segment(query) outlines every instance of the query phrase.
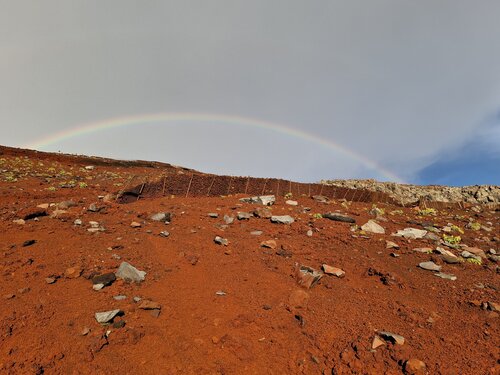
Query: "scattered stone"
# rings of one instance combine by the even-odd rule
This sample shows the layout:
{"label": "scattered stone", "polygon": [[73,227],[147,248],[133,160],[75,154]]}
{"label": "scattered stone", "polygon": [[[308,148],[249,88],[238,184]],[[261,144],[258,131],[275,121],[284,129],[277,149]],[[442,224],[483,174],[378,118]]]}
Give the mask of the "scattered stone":
{"label": "scattered stone", "polygon": [[385,229],[373,220],[369,220],[368,222],[361,226],[361,230],[370,233],[381,234],[385,234]]}
{"label": "scattered stone", "polygon": [[138,228],[142,226],[141,223],[135,222],[135,221],[133,222],[129,225],[133,228]]}
{"label": "scattered stone", "polygon": [[36,240],[32,239],[30,240],[24,241],[22,245],[22,247],[27,247],[32,245],[36,243]]}
{"label": "scattered stone", "polygon": [[432,253],[432,248],[425,247],[423,248],[414,248],[413,251],[423,253],[428,253],[426,254]]}
{"label": "scattered stone", "polygon": [[265,218],[267,219],[272,217],[272,213],[271,209],[264,207],[257,207],[253,212],[254,216],[258,217],[259,218]]}
{"label": "scattered stone", "polygon": [[89,334],[90,333],[90,329],[88,327],[84,327],[80,333],[83,336],[85,336]]}
{"label": "scattered stone", "polygon": [[110,272],[112,273],[106,273],[101,275],[95,276],[92,278],[92,282],[94,285],[98,284],[102,284],[104,288],[104,286],[108,286],[112,284],[116,279],[116,277],[115,273]]}
{"label": "scattered stone", "polygon": [[126,262],[122,262],[119,267],[119,268],[116,273],[116,277],[120,278],[128,282],[136,282],[136,283],[144,281],[145,279],[146,272],[138,270],[138,269]]}
{"label": "scattered stone", "polygon": [[167,231],[161,231],[159,234],[160,236],[166,238],[170,236],[170,233]]}
{"label": "scattered stone", "polygon": [[99,222],[93,221],[89,221],[89,224],[91,228],[99,228],[100,226]]}
{"label": "scattered stone", "polygon": [[400,247],[400,246],[394,242],[386,240],[386,249],[392,249],[390,248],[399,249]]}
{"label": "scattered stone", "polygon": [[392,342],[393,344],[402,345],[404,344],[405,340],[403,336],[395,334],[391,332],[383,331],[379,331],[378,333],[384,340]]}
{"label": "scattered stone", "polygon": [[215,295],[216,294],[218,296],[225,296],[226,294],[227,293],[221,290],[220,291],[216,291]]}
{"label": "scattered stone", "polygon": [[75,219],[73,223],[75,226],[79,226],[83,224],[82,220],[80,219]]}
{"label": "scattered stone", "polygon": [[442,267],[438,265],[431,261],[427,261],[429,262],[420,262],[418,266],[423,269],[426,270],[440,272]]}
{"label": "scattered stone", "polygon": [[149,217],[151,221],[166,222],[171,222],[171,218],[172,216],[170,212],[160,212],[155,214],[154,214]]}
{"label": "scattered stone", "polygon": [[478,255],[473,254],[468,251],[464,250],[460,255],[464,258],[467,259],[469,258],[474,259],[479,262],[482,260],[480,256]]}
{"label": "scattered stone", "polygon": [[454,281],[458,278],[455,275],[443,273],[442,272],[438,272],[434,275],[437,276],[441,278],[453,281]]}
{"label": "scattered stone", "polygon": [[260,246],[266,248],[275,249],[277,246],[277,244],[275,240],[268,240],[261,242]]}
{"label": "scattered stone", "polygon": [[90,171],[95,169],[95,166],[91,165],[86,166],[85,167],[84,166],[85,170],[89,170]]}
{"label": "scattered stone", "polygon": [[313,232],[310,228],[306,233],[306,234],[308,237],[312,237],[313,236]]}
{"label": "scattered stone", "polygon": [[100,283],[98,284],[93,284],[93,290],[98,291],[104,288],[104,284]]}
{"label": "scattered stone", "polygon": [[141,297],[135,296],[134,295],[133,300],[136,304],[137,303],[141,301],[142,299]]}
{"label": "scattered stone", "polygon": [[343,278],[345,275],[345,271],[339,268],[330,266],[326,264],[323,264],[322,266],[322,270],[323,270],[325,274],[332,275],[333,275],[339,278]]}
{"label": "scattered stone", "polygon": [[56,282],[56,278],[52,277],[47,277],[49,278],[45,278],[46,283],[49,284],[54,284]]}
{"label": "scattered stone", "polygon": [[13,220],[13,223],[20,225],[24,225],[25,224],[25,220],[23,219],[17,219]]}
{"label": "scattered stone", "polygon": [[95,313],[95,318],[98,323],[103,324],[107,323],[113,320],[117,315],[122,313],[121,309],[117,309],[115,310],[107,311],[103,312],[99,312]]}
{"label": "scattered stone", "polygon": [[487,306],[488,310],[496,312],[500,312],[500,304],[498,303],[493,302],[489,301],[487,304]]}
{"label": "scattered stone", "polygon": [[161,309],[161,305],[158,303],[150,300],[144,299],[139,303],[138,308],[145,310],[159,310]]}
{"label": "scattered stone", "polygon": [[218,213],[208,213],[208,216],[212,218],[218,218],[219,214],[218,216]]}
{"label": "scattered stone", "polygon": [[235,217],[231,216],[225,214],[223,219],[227,226],[228,225],[232,224],[234,222],[234,218]]}
{"label": "scattered stone", "polygon": [[326,204],[330,203],[330,202],[329,198],[321,195],[315,195],[311,197],[317,202]]}
{"label": "scattered stone", "polygon": [[405,375],[422,375],[426,374],[426,364],[418,359],[413,358],[408,360],[407,360],[404,365],[404,371]]}
{"label": "scattered stone", "polygon": [[454,254],[450,251],[442,248],[441,247],[437,247],[435,251],[442,255],[441,256],[444,261],[449,264],[455,264],[460,263],[460,258]]}
{"label": "scattered stone", "polygon": [[225,246],[228,246],[229,242],[228,240],[219,236],[217,236],[214,238],[214,242],[217,244]]}
{"label": "scattered stone", "polygon": [[293,254],[291,250],[284,245],[281,245],[280,249],[277,252],[276,250],[276,255],[281,256],[285,258],[291,258]]}
{"label": "scattered stone", "polygon": [[392,252],[394,253],[390,253],[390,256],[395,258],[400,257],[400,255],[396,253]]}
{"label": "scattered stone", "polygon": [[125,295],[116,295],[118,296],[113,296],[113,299],[117,301],[125,300],[128,297]]}
{"label": "scattered stone", "polygon": [[71,267],[65,270],[65,277],[71,279],[75,279],[81,276],[81,275],[83,271],[80,267]]}
{"label": "scattered stone", "polygon": [[255,236],[259,236],[263,234],[263,231],[257,230],[255,231],[250,232],[250,234]]}
{"label": "scattered stone", "polygon": [[43,203],[45,204],[41,204],[37,205],[37,208],[41,208],[41,209],[45,210],[49,208],[49,204],[47,203]]}
{"label": "scattered stone", "polygon": [[480,257],[481,258],[486,259],[487,257],[485,253],[482,249],[475,247],[464,246],[464,250],[468,251],[468,252]]}
{"label": "scattered stone", "polygon": [[3,295],[3,298],[7,300],[12,299],[15,297],[15,294],[10,293],[10,294]]}
{"label": "scattered stone", "polygon": [[298,202],[293,200],[288,200],[285,202],[287,205],[296,206],[298,205]]}
{"label": "scattered stone", "polygon": [[402,237],[409,239],[419,239],[424,237],[428,232],[425,230],[418,229],[412,228],[406,228],[402,230],[398,230],[397,233],[391,235],[395,236]]}
{"label": "scattered stone", "polygon": [[287,215],[284,215],[280,216],[272,216],[271,218],[271,222],[275,223],[286,224],[288,225],[293,223],[294,221],[294,220],[291,216]]}
{"label": "scattered stone", "polygon": [[371,347],[373,351],[374,350],[381,346],[384,346],[385,344],[385,342],[377,335],[376,334],[372,342],[372,343]]}
{"label": "scattered stone", "polygon": [[66,210],[70,208],[71,207],[76,206],[76,203],[72,201],[62,201],[64,202],[60,202],[57,206],[58,209],[62,210]]}
{"label": "scattered stone", "polygon": [[274,204],[276,200],[275,196],[273,195],[267,195],[265,196],[256,196],[248,198],[242,198],[241,197],[240,202],[247,203],[252,203],[261,204],[265,206],[270,206]]}
{"label": "scattered stone", "polygon": [[99,212],[100,210],[100,209],[95,203],[91,203],[93,204],[90,204],[87,210],[87,211],[94,212]]}
{"label": "scattered stone", "polygon": [[296,276],[298,284],[308,289],[309,289],[316,285],[323,276],[322,272],[306,266],[302,265],[299,267],[297,267]]}
{"label": "scattered stone", "polygon": [[355,219],[343,214],[337,213],[326,213],[322,215],[322,217],[330,220],[335,221],[350,223],[354,223],[356,222]]}
{"label": "scattered stone", "polygon": [[252,215],[250,213],[244,212],[238,212],[237,215],[237,219],[240,220],[248,220],[250,219]]}
{"label": "scattered stone", "polygon": [[440,241],[440,237],[434,233],[433,233],[429,231],[428,232],[423,238],[424,239],[425,239],[433,241]]}

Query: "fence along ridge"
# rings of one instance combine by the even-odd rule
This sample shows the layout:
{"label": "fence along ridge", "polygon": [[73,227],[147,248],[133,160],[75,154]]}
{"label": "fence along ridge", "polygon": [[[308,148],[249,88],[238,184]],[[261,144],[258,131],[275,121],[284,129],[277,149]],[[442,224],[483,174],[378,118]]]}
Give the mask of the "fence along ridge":
{"label": "fence along ridge", "polygon": [[228,176],[208,175],[196,173],[188,174],[164,174],[153,180],[149,175],[132,188],[131,184],[136,178],[131,179],[125,188],[118,193],[117,202],[122,203],[128,203],[145,198],[153,198],[172,195],[188,197],[205,196],[218,196],[234,194],[260,195],[271,194],[279,196],[284,196],[288,193],[308,196],[323,195],[329,198],[342,198],[351,201],[373,203],[384,203],[401,206],[401,204],[387,194],[379,192],[375,194],[367,189],[354,189],[332,186],[316,183],[302,183],[276,178],[267,178]]}

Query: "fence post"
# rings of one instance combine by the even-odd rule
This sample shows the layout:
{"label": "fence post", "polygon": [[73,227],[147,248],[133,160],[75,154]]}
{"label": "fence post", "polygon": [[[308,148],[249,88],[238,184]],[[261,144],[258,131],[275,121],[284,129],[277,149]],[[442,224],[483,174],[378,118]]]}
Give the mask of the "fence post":
{"label": "fence post", "polygon": [[227,195],[229,195],[232,181],[232,178],[234,177],[230,176],[230,179],[228,188],[226,196]]}
{"label": "fence post", "polygon": [[245,189],[245,196],[247,193],[250,181],[250,176],[248,176],[247,179],[247,181]]}
{"label": "fence post", "polygon": [[188,196],[191,185],[194,175],[194,173],[192,173],[191,179],[190,179],[186,194],[186,199]]}
{"label": "fence post", "polygon": [[264,195],[265,190],[268,178],[267,180],[266,178],[264,184],[261,195]]}
{"label": "fence post", "polygon": [[165,174],[164,179],[162,192],[162,196],[165,196],[166,184],[166,180],[167,178]]}

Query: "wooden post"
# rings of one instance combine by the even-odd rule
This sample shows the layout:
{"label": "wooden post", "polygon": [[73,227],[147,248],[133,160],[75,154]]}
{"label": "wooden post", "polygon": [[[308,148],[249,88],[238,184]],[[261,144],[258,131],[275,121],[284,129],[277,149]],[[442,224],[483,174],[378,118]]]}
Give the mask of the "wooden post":
{"label": "wooden post", "polygon": [[192,182],[194,175],[194,174],[193,172],[188,186],[188,188],[186,193],[186,197],[188,197],[189,192]]}
{"label": "wooden post", "polygon": [[247,194],[248,189],[250,181],[250,176],[248,176],[247,179],[246,187],[245,188],[245,192],[243,193]]}
{"label": "wooden post", "polygon": [[229,195],[231,186],[232,180],[233,177],[231,175],[229,184],[227,192],[226,196],[227,195]]}
{"label": "wooden post", "polygon": [[208,190],[207,195],[208,196],[209,196],[211,189],[215,181],[216,177],[215,174],[214,176]]}
{"label": "wooden post", "polygon": [[261,195],[264,195],[265,189],[267,182],[268,179],[265,179],[264,185],[262,191]]}
{"label": "wooden post", "polygon": [[167,178],[165,174],[164,179],[162,192],[162,196],[165,196],[166,184],[166,182]]}

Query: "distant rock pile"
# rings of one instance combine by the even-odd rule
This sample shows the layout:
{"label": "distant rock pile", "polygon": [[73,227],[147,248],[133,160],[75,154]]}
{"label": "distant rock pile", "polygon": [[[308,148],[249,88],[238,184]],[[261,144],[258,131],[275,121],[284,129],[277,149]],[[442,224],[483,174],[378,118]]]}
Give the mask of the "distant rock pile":
{"label": "distant rock pile", "polygon": [[465,202],[475,204],[500,204],[500,186],[492,185],[480,185],[460,187],[456,187],[433,185],[425,186],[387,182],[380,182],[372,179],[360,180],[351,179],[353,180],[322,180],[321,183],[332,186],[357,189],[365,189],[376,192],[386,193],[404,205],[416,204],[421,201],[434,202]]}

